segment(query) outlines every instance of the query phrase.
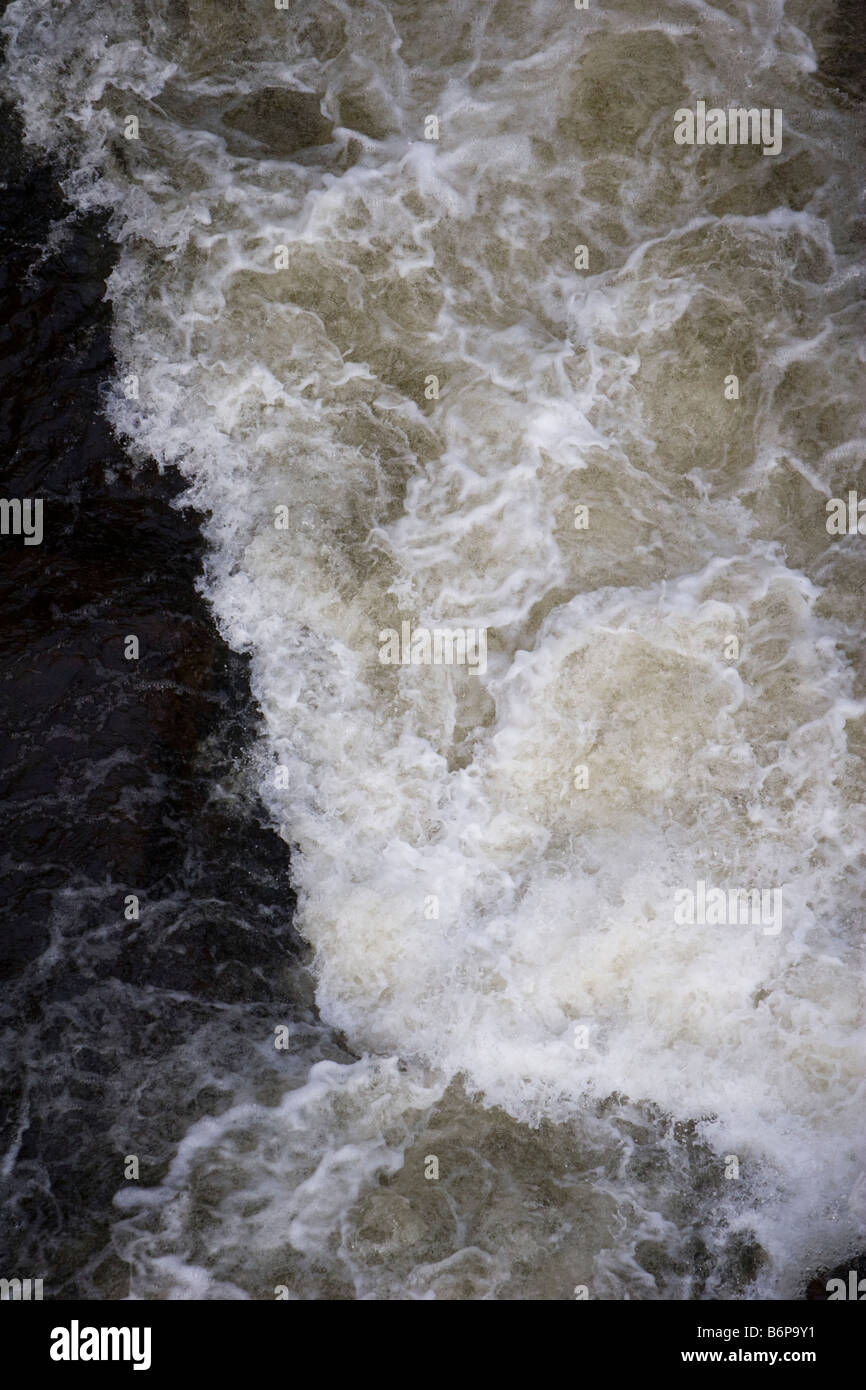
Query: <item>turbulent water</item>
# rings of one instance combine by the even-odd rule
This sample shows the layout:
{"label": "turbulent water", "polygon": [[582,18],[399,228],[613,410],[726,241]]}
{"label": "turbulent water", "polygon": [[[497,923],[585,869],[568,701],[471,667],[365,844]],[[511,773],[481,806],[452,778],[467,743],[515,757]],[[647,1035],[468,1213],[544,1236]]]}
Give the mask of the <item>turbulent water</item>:
{"label": "turbulent water", "polygon": [[[359,1060],[322,1059],[293,1011],[248,1017],[245,1047],[282,1063],[252,1098],[239,1064],[234,1102],[192,1123],[158,1185],[118,1181],[112,1242],[138,1298],[574,1298],[794,1297],[810,1269],[848,1257],[866,1241],[862,909],[864,887],[862,537],[828,533],[826,503],[863,483],[861,88],[850,62],[857,25],[831,1],[568,5],[565,0],[274,4],[261,0],[77,0],[72,4],[18,0],[6,9],[7,77],[31,141],[65,161],[67,195],[81,210],[108,208],[120,252],[109,286],[119,371],[108,412],[137,454],[179,467],[207,521],[207,595],[224,638],[249,654],[264,730],[242,766],[293,849],[292,874],[320,1012]],[[781,111],[783,149],[676,144],[673,113],[701,102]],[[487,661],[472,666],[382,662],[383,633],[402,625],[486,631]],[[690,925],[674,904],[697,885],[781,891],[782,918]],[[184,1066],[163,1076],[167,1104],[210,1080],[209,1049],[190,1046]]]}

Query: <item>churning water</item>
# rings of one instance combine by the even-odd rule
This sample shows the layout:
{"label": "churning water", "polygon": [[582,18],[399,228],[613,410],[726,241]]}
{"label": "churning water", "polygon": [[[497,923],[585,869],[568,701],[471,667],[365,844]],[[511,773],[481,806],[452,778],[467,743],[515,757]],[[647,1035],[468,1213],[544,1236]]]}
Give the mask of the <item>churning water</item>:
{"label": "churning water", "polygon": [[[322,1019],[342,1032],[358,1061],[318,1060],[280,1015],[254,1042],[295,1059],[268,1093],[194,1122],[158,1187],[122,1186],[112,1238],[138,1297],[447,1298],[663,1298],[796,1296],[810,1268],[846,1257],[866,1240],[862,911],[864,887],[862,537],[828,532],[826,503],[863,483],[862,221],[857,174],[862,91],[840,55],[844,26],[833,0],[669,0],[573,6],[569,0],[391,0],[130,0],[18,1],[6,10],[7,74],[31,141],[65,160],[67,194],[80,209],[109,208],[120,257],[109,283],[119,375],[109,413],[135,452],[179,467],[207,521],[207,594],[227,642],[249,653],[264,732],[244,764],[293,850],[293,881]],[[701,103],[781,112],[782,148],[675,143],[675,112]],[[386,631],[483,631],[483,664],[380,660]],[[781,892],[782,916],[682,920],[674,904],[697,886]],[[187,1065],[207,1077],[209,1056],[191,1049]]]}

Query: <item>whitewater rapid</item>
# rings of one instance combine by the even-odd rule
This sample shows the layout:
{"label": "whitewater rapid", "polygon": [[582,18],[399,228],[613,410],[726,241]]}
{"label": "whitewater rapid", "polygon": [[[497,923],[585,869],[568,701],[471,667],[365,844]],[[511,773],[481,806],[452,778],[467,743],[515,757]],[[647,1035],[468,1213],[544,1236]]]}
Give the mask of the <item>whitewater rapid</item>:
{"label": "whitewater rapid", "polygon": [[[614,1298],[795,1296],[810,1267],[846,1257],[866,1239],[863,992],[862,538],[828,534],[825,505],[863,477],[862,243],[857,240],[857,103],[820,79],[834,14],[832,4],[617,4],[578,11],[561,2],[292,4],[15,2],[6,10],[7,74],[31,140],[64,160],[66,193],[79,208],[108,207],[120,257],[109,284],[119,370],[107,408],[133,450],[179,468],[207,522],[206,592],[226,641],[249,654],[264,729],[246,767],[293,852],[293,880],[322,1018],[344,1032],[357,1063],[317,1062],[270,1105],[239,1104],[192,1127],[160,1188],[119,1192],[116,1248],[134,1266],[133,1296],[437,1298]],[[781,152],[676,145],[673,113],[699,100],[781,110]],[[782,926],[676,921],[676,894],[699,883],[782,892]],[[382,662],[382,631],[412,626],[485,631],[486,667]]]}

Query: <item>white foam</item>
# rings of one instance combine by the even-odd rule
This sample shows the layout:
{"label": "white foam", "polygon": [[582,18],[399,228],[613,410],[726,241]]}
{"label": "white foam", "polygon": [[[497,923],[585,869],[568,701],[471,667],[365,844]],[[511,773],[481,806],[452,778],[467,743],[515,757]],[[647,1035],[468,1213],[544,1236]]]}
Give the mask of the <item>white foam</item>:
{"label": "white foam", "polygon": [[[859,1027],[863,808],[853,787],[847,724],[862,715],[848,658],[845,582],[818,574],[826,543],[821,496],[863,429],[844,391],[853,382],[838,207],[848,174],[832,145],[852,136],[842,114],[806,139],[812,42],[768,5],[729,19],[699,5],[701,42],[673,49],[683,25],[608,11],[569,39],[549,6],[516,7],[474,26],[465,46],[401,7],[328,7],[349,38],[335,56],[312,62],[300,20],[278,34],[279,14],[241,20],[249,51],[219,43],[196,6],[190,41],[128,38],[129,22],[98,2],[51,12],[34,32],[31,6],[19,0],[6,13],[20,103],[32,138],[71,149],[79,171],[69,189],[83,206],[107,203],[122,247],[111,285],[121,372],[140,375],[140,400],[114,399],[113,416],[139,449],[183,468],[195,502],[210,513],[207,591],[227,640],[250,653],[268,738],[260,769],[262,792],[293,846],[300,928],[313,945],[319,1008],[361,1051],[408,1059],[413,1073],[376,1072],[396,1116],[423,1075],[438,1095],[454,1077],[519,1121],[572,1123],[611,1092],[696,1119],[719,1153],[738,1153],[756,1205],[746,1215],[773,1260],[765,1289],[791,1288],[805,1256],[838,1254],[838,1210],[859,1211],[862,1043]],[[711,210],[695,159],[659,136],[675,82],[711,100],[733,23],[770,106],[786,106],[786,139],[827,166],[807,211],[760,205],[758,185],[734,162],[719,169]],[[336,129],[327,150],[294,160],[238,154],[202,113],[205,97],[272,85],[278,53],[282,80],[319,92]],[[310,1255],[397,1150],[359,1141],[351,1125],[344,1144],[291,1194],[245,1163],[242,1181],[267,1192],[266,1211],[296,1250]],[[491,629],[488,672],[377,664],[377,633],[401,613],[423,624],[473,624]],[[702,877],[725,886],[784,887],[785,924],[777,939],[747,927],[676,926],[673,895]],[[362,138],[354,165],[339,169],[361,117],[338,121],[356,61],[374,82],[386,135]],[[593,84],[606,73],[636,77],[641,51],[650,57],[630,107],[599,118]],[[102,149],[135,95],[148,129],[121,164]],[[787,461],[812,486],[792,518],[772,490]],[[183,1146],[168,1186],[178,1212],[193,1147],[218,1143],[204,1122]],[[832,395],[838,435],[816,449],[801,393],[822,419]],[[295,1134],[296,1092],[274,1116],[222,1119]],[[225,1192],[223,1242],[239,1241],[236,1193]],[[201,133],[161,114],[197,101]],[[423,116],[435,108],[443,125],[438,146],[422,141]],[[590,275],[573,271],[574,244],[591,245]],[[440,377],[441,400],[428,409],[422,391],[428,373]],[[721,383],[740,372],[742,401],[725,402]],[[352,1069],[330,1069],[326,1089],[351,1085]],[[590,530],[574,530],[576,504],[590,505]],[[288,791],[273,787],[274,762],[289,766]],[[277,504],[290,506],[290,530],[274,530]],[[276,245],[289,246],[290,270],[274,270]],[[575,1024],[589,1027],[590,1047],[575,1049]],[[800,405],[790,399],[791,366],[800,370]],[[723,655],[730,634],[742,643],[739,661]],[[576,789],[574,767],[586,764],[591,785]],[[593,1254],[602,1281],[610,1252]],[[367,1101],[349,1107],[357,1130]]]}

